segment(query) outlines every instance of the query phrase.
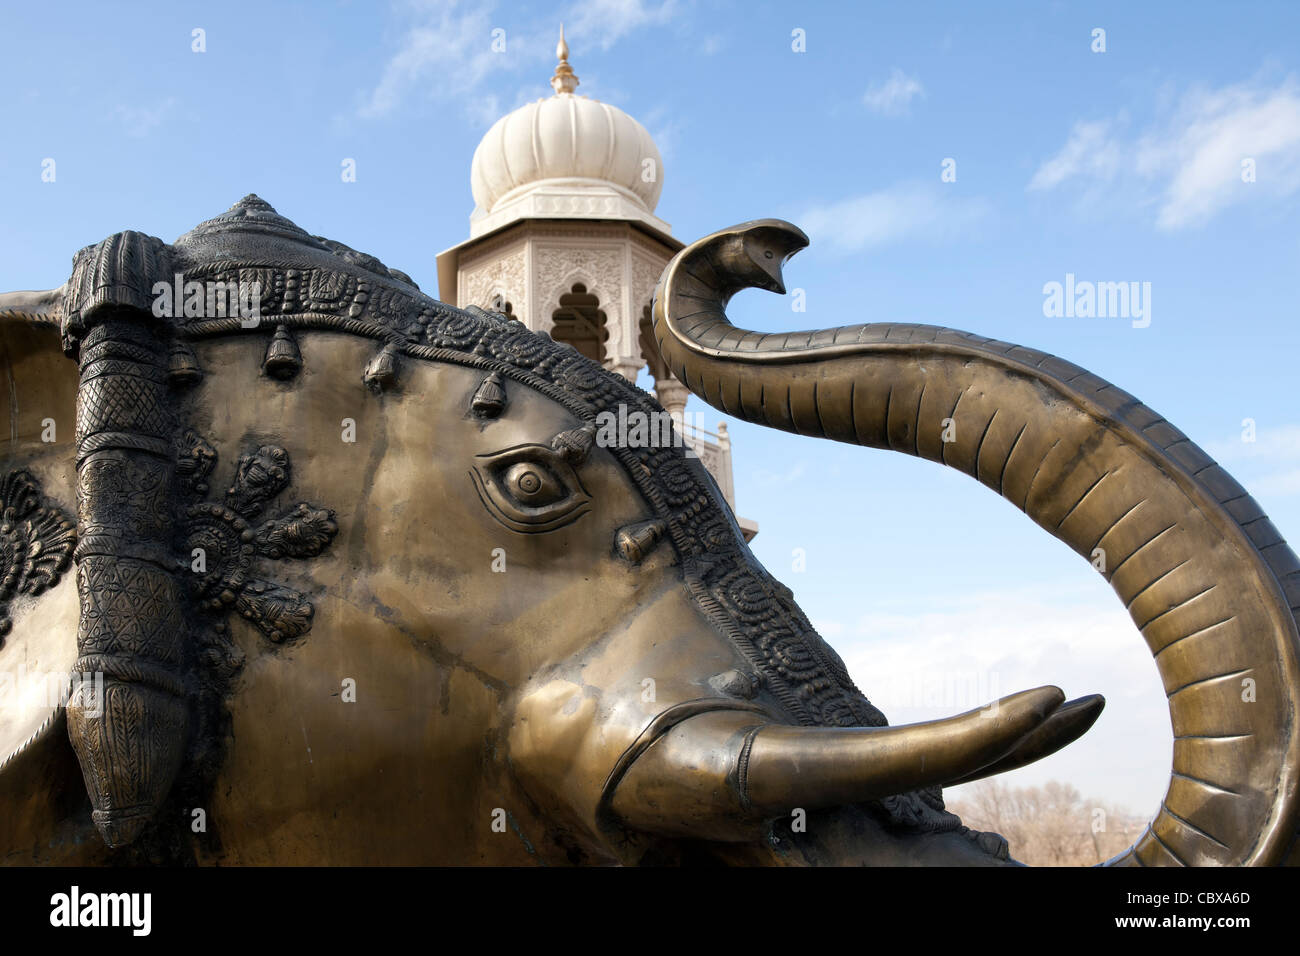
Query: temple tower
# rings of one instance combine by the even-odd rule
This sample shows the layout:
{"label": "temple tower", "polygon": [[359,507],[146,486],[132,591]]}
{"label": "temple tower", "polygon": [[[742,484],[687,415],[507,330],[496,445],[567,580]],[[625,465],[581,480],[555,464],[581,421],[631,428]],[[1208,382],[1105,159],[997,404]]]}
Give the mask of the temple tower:
{"label": "temple tower", "polygon": [[[468,239],[436,256],[440,299],[461,307],[474,305],[511,316],[535,331],[543,331],[634,383],[647,366],[660,404],[672,415],[734,509],[731,451],[725,424],[714,434],[693,426],[684,416],[689,392],[664,366],[650,332],[650,307],[654,288],[666,264],[684,244],[672,236],[670,225],[654,214],[663,187],[663,160],[650,135],[639,122],[617,107],[574,93],[580,82],[568,60],[569,51],[561,28],[551,96],[534,101],[496,120],[478,145],[471,164],[471,190],[475,202]],[[739,520],[747,539],[758,533],[755,522]]]}

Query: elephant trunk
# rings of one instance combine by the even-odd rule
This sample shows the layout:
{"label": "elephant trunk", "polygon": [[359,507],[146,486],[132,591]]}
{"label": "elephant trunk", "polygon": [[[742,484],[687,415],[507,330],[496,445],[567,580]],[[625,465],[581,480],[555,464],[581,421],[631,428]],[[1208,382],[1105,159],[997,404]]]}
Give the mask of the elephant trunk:
{"label": "elephant trunk", "polygon": [[[1300,744],[1300,644],[1295,613],[1300,603],[1300,562],[1249,494],[1186,436],[1135,398],[1076,365],[1037,351],[937,326],[878,323],[796,333],[766,334],[737,329],[724,314],[730,296],[748,286],[783,292],[781,265],[808,242],[801,230],[780,220],[759,220],[715,233],[682,250],[666,269],[655,294],[654,335],[668,367],[690,390],[729,415],[788,431],[911,454],[960,469],[996,491],[1105,573],[1152,652],[1166,690],[1175,740],[1171,782],[1159,811],[1137,844],[1111,862],[1133,864],[1271,864],[1284,861],[1296,835]],[[990,770],[1008,769],[1025,761],[1004,759]]]}

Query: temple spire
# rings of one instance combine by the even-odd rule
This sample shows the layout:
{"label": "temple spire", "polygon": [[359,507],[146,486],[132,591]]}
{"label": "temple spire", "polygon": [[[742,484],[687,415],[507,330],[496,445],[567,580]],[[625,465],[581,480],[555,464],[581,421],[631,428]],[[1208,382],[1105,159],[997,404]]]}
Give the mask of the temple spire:
{"label": "temple spire", "polygon": [[579,84],[579,79],[568,62],[569,51],[564,35],[563,25],[561,24],[559,41],[557,45],[556,53],[558,61],[554,75],[550,82],[556,94],[567,93],[572,94]]}

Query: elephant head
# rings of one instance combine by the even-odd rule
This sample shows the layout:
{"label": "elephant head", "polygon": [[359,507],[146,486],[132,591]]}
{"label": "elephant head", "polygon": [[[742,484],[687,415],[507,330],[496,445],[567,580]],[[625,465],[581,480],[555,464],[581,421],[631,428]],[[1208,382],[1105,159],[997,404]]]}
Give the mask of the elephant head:
{"label": "elephant head", "polygon": [[[708,471],[677,442],[646,448],[601,438],[602,414],[664,414],[649,396],[569,349],[500,315],[437,303],[376,259],[303,231],[254,196],[170,244],[125,232],[79,252],[69,284],[52,294],[0,299],[10,406],[5,472],[22,475],[24,515],[77,503],[75,574],[51,577],[43,595],[14,595],[0,669],[37,652],[74,674],[66,708],[0,717],[12,753],[0,767],[0,845],[6,858],[33,861],[172,859],[233,863],[481,862],[1006,863],[1005,841],[969,830],[944,809],[939,787],[1020,766],[1071,742],[1095,721],[1102,702],[1040,687],[945,721],[889,728],[783,588],[756,563]],[[1247,498],[1205,505],[1228,478],[1188,469],[1199,452],[1133,429],[1145,411],[1132,400],[1102,420],[1103,382],[1077,401],[1045,356],[982,344],[992,358],[956,415],[1006,402],[978,449],[948,448],[945,459],[987,478],[999,452],[998,485],[1073,540],[1095,530],[1111,483],[1146,496],[1106,543],[1143,551],[1115,572],[1123,581],[1177,544],[1170,584],[1219,572],[1225,621],[1176,637],[1156,619],[1185,617],[1161,582],[1135,587],[1133,606],[1161,653],[1181,738],[1170,799],[1131,859],[1270,863],[1294,832],[1289,711],[1294,691],[1294,626],[1280,589],[1267,523],[1225,524]],[[686,249],[666,270],[655,304],[656,333],[675,375],[726,410],[801,431],[899,445],[943,459],[917,415],[942,402],[947,416],[983,352],[957,333],[848,346],[844,330],[806,337],[803,345],[731,330],[721,311],[728,295],[748,284],[780,289],[779,263],[798,246],[793,228],[769,223],[724,232]],[[1237,716],[1194,664],[1209,659],[1226,672],[1257,676],[1261,710]],[[1044,455],[1048,420],[1059,443],[1087,442],[1032,474],[1018,456]],[[1147,549],[1133,538],[1181,499],[1180,524]],[[63,415],[76,393],[76,429],[40,443],[39,423]],[[1004,442],[1001,421],[1015,411],[1013,442]],[[915,350],[940,357],[917,370]],[[59,340],[75,364],[51,356]],[[1238,747],[1214,749],[1232,731]]]}

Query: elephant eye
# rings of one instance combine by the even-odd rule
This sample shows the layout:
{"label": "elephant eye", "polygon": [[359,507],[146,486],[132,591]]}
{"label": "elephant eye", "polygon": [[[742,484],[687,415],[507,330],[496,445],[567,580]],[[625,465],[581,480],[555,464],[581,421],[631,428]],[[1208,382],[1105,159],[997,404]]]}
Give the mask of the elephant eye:
{"label": "elephant eye", "polygon": [[567,491],[561,482],[543,465],[537,462],[527,461],[513,464],[504,472],[503,484],[506,490],[516,499],[522,503],[533,506],[547,505],[561,499],[567,495]]}
{"label": "elephant eye", "polygon": [[573,469],[556,451],[544,445],[528,444],[477,457],[470,473],[483,504],[497,520],[511,530],[522,533],[546,532],[568,525],[588,512],[590,498]]}

